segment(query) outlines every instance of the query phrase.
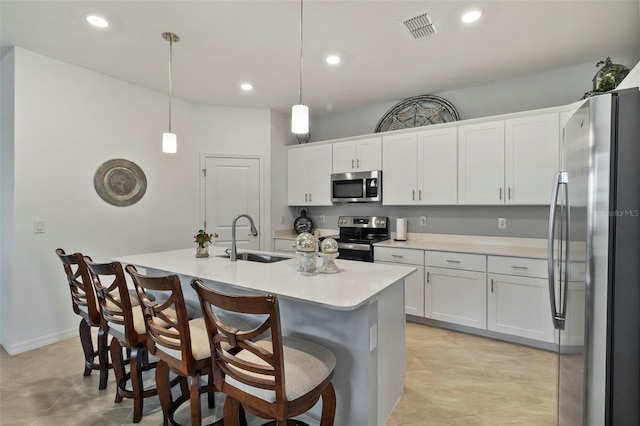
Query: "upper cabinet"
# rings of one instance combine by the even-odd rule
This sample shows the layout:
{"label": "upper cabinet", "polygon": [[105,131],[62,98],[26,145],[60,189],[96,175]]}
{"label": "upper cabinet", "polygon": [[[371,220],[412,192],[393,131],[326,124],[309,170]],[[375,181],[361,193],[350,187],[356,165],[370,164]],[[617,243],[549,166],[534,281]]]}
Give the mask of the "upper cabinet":
{"label": "upper cabinet", "polygon": [[506,204],[549,204],[555,175],[560,166],[560,144],[559,113],[555,113],[505,120],[505,182],[507,193]]}
{"label": "upper cabinet", "polygon": [[288,205],[295,206],[313,205],[318,206],[331,206],[331,191],[330,176],[332,172],[332,144],[309,144],[304,146],[288,149]]}
{"label": "upper cabinet", "polygon": [[391,205],[436,204],[457,204],[457,131],[456,126],[438,129],[383,136],[383,204]]}
{"label": "upper cabinet", "polygon": [[350,172],[380,170],[382,167],[382,137],[373,137],[343,142],[333,143],[333,173],[343,173]]}
{"label": "upper cabinet", "polygon": [[550,200],[554,174],[559,168],[559,113],[538,115],[469,125],[458,126],[459,167],[458,196],[458,204],[495,205],[507,204],[520,205],[548,204]]}
{"label": "upper cabinet", "polygon": [[459,169],[458,192],[458,200],[460,204],[504,204],[505,195],[504,186],[504,120],[484,123],[459,126],[458,131],[459,135],[458,146],[459,153],[458,162]]}

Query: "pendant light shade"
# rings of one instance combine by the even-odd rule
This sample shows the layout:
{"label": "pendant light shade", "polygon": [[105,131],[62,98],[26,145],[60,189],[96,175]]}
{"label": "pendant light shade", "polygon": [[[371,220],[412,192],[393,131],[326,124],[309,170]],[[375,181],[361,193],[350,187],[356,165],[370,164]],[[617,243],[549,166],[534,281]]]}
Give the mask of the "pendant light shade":
{"label": "pendant light shade", "polygon": [[164,39],[169,42],[169,111],[168,132],[163,133],[162,144],[162,149],[164,153],[177,153],[177,135],[171,131],[172,101],[172,44],[179,41],[180,39],[176,34],[169,32],[165,32],[161,34]]}
{"label": "pendant light shade", "polygon": [[309,108],[305,105],[302,104],[302,82],[303,60],[303,0],[300,0],[300,63],[299,86],[299,104],[292,106],[292,116],[291,129],[294,134],[305,134],[309,132]]}
{"label": "pendant light shade", "polygon": [[305,134],[309,132],[309,108],[305,105],[299,104],[292,107],[292,132],[298,134]]}
{"label": "pendant light shade", "polygon": [[165,153],[177,153],[177,136],[175,133],[165,132],[162,139],[162,151]]}

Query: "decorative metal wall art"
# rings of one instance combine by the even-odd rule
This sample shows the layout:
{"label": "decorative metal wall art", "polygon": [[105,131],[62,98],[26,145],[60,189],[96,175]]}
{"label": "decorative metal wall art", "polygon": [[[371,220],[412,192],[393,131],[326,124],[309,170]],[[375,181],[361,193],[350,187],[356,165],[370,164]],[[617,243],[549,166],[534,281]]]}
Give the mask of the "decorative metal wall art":
{"label": "decorative metal wall art", "polygon": [[145,174],[137,164],[125,159],[112,159],[105,162],[98,167],[94,176],[94,186],[96,191],[101,198],[108,203],[117,206],[129,206],[139,201],[145,193],[147,185]]}
{"label": "decorative metal wall art", "polygon": [[431,95],[420,95],[403,100],[387,111],[378,123],[374,132],[382,132],[401,129],[411,128],[460,120],[457,110],[450,102],[443,98]]}

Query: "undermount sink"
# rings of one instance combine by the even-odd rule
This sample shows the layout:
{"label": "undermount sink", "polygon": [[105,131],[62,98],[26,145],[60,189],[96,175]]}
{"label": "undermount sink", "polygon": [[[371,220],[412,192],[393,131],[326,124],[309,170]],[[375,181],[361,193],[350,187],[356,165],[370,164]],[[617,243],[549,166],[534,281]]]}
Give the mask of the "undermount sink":
{"label": "undermount sink", "polygon": [[[271,255],[264,254],[248,253],[237,253],[237,259],[240,260],[250,261],[262,263],[272,263],[290,259],[289,257],[283,257]],[[218,257],[230,259],[230,254],[226,254],[217,256]]]}

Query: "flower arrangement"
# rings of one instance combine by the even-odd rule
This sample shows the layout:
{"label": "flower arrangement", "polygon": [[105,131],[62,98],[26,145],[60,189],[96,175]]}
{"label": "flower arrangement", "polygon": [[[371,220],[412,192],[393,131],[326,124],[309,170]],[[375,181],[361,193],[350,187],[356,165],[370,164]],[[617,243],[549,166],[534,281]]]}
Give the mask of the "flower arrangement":
{"label": "flower arrangement", "polygon": [[212,238],[216,238],[219,236],[215,233],[211,234],[207,233],[203,230],[201,228],[195,236],[194,234],[194,242],[196,242],[197,243],[199,247],[203,247],[208,244],[211,244],[212,240]]}

